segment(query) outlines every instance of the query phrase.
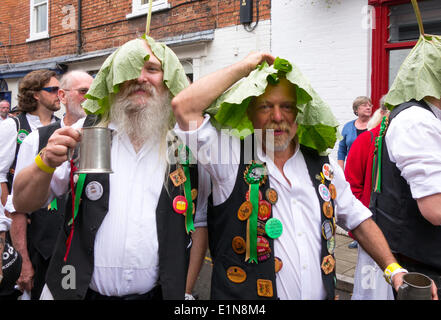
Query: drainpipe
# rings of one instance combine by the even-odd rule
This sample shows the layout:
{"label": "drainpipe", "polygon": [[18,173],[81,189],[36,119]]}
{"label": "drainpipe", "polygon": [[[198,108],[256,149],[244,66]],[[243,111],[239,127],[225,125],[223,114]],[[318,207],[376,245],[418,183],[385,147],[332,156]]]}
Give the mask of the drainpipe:
{"label": "drainpipe", "polygon": [[78,0],[78,14],[77,19],[78,17],[77,26],[77,55],[79,55],[81,54],[82,46],[81,28],[82,22],[82,0]]}

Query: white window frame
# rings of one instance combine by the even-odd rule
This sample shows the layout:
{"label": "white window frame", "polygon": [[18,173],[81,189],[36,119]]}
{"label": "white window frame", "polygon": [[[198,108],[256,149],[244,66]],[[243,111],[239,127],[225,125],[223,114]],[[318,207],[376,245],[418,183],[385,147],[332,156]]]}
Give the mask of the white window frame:
{"label": "white window frame", "polygon": [[[50,11],[49,4],[49,0],[45,0],[39,4],[35,4],[35,0],[30,0],[30,35],[28,39],[26,39],[26,42],[28,42],[42,39],[49,38],[49,9]],[[44,31],[40,32],[36,32],[36,7],[44,4],[48,5],[47,6],[46,18],[47,20],[47,29]]]}
{"label": "white window frame", "polygon": [[[140,16],[148,14],[148,10],[149,6],[148,2],[145,4],[141,4],[141,0],[132,0],[132,12],[126,15],[127,20],[128,19],[135,18]],[[169,4],[167,0],[153,0],[152,7],[152,12],[155,12],[170,9],[171,5]]]}

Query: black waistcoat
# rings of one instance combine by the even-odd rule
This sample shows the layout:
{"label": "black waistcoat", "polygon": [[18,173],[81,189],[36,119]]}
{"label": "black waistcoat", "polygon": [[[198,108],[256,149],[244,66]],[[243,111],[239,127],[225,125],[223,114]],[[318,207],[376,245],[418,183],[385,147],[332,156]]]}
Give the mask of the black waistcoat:
{"label": "black waistcoat", "polygon": [[[386,141],[383,137],[383,146],[381,162],[382,169],[381,186],[381,193],[377,193],[373,192],[370,205],[370,208],[375,218],[376,222],[384,234],[393,252],[402,254],[413,259],[436,268],[441,269],[441,226],[434,226],[423,217],[418,207],[416,200],[412,198],[410,187],[407,182],[401,175],[401,171],[397,168],[395,163],[390,160]],[[394,109],[389,116],[389,125],[400,112],[412,106],[418,106],[432,112],[429,106],[423,101],[418,102],[414,100],[410,102],[402,104]],[[418,154],[418,149],[413,151]]]}
{"label": "black waistcoat", "polygon": [[[15,122],[16,123],[17,133],[21,130],[25,130],[28,134],[32,131],[26,116],[26,113],[23,112],[16,117],[12,117],[12,118]],[[10,194],[12,191],[12,186],[15,169],[16,165],[17,157],[21,144],[21,140],[20,142],[17,137],[16,151],[15,152],[14,160],[7,175],[8,183],[7,183]]]}
{"label": "black waistcoat", "polygon": [[[244,142],[241,140],[241,159],[234,188],[228,199],[220,205],[212,206],[212,197],[209,202],[208,220],[209,244],[210,251],[213,261],[213,267],[211,287],[211,299],[224,299],[228,300],[237,299],[244,300],[277,299],[275,264],[274,258],[278,255],[274,251],[274,240],[269,237],[265,236],[269,242],[271,250],[270,258],[257,264],[245,262],[245,254],[238,254],[233,250],[232,243],[234,237],[239,236],[246,240],[246,221],[240,221],[237,215],[238,209],[245,200],[245,195],[249,188],[243,177],[247,166],[244,162]],[[315,150],[301,146],[302,153],[305,159],[311,179],[316,191],[321,182],[314,177],[322,171],[322,166],[329,161],[328,157],[320,157]],[[327,275],[322,271],[322,278],[327,294],[327,299],[334,299],[336,277],[335,279],[335,269]],[[241,283],[233,283],[227,276],[227,270],[231,267],[238,267],[246,272],[246,280]],[[257,283],[258,279],[268,280],[272,282],[273,297],[266,297],[258,295]],[[327,248],[327,241],[321,236],[322,243],[321,258],[317,263],[322,264],[323,258],[329,255]],[[265,200],[265,190],[270,186],[268,178],[260,189]],[[327,219],[322,212],[321,217],[322,223]],[[322,198],[318,195],[321,209],[323,204]]]}
{"label": "black waistcoat", "polygon": [[[66,244],[71,228],[68,223],[72,216],[72,198],[69,193],[66,208],[65,221],[57,239],[56,248],[50,263],[46,278],[46,282],[55,300],[84,299],[91,280],[94,267],[94,246],[96,234],[102,223],[108,211],[109,201],[109,174],[88,174],[85,181],[78,214],[74,223],[74,231],[70,251],[65,263],[64,258],[66,251]],[[187,272],[191,245],[191,239],[185,230],[185,217],[175,212],[172,205],[173,199],[178,195],[183,195],[181,187],[176,187],[167,179],[169,193],[163,186],[156,210],[156,221],[159,249],[159,284],[161,284],[163,299],[184,299]],[[89,199],[85,194],[86,186],[93,181],[100,183],[103,188],[103,193],[100,199],[94,201]],[[70,274],[71,267],[64,268],[69,265],[74,267],[75,273],[75,288],[63,288],[63,278]],[[196,166],[190,168],[190,174],[191,180],[196,187],[198,179]],[[170,173],[175,170],[175,166],[171,165]],[[150,181],[146,178],[147,183],[158,183]]]}
{"label": "black waistcoat", "polygon": [[[28,226],[27,230],[28,246],[29,251],[35,250],[39,252],[45,260],[49,259],[54,249],[56,240],[64,218],[64,210],[65,202],[64,197],[59,197],[57,200],[57,210],[53,209],[42,208],[34,212],[30,216],[31,222]],[[39,134],[39,146],[38,151],[44,148],[47,144],[49,138],[55,130],[61,127],[61,119],[51,124],[38,128]]]}

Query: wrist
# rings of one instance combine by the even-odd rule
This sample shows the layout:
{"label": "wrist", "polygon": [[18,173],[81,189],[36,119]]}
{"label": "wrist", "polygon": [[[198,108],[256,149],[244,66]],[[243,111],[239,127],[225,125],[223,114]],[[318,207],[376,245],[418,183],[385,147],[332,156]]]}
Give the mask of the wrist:
{"label": "wrist", "polygon": [[55,170],[56,169],[52,167],[46,164],[47,163],[43,160],[44,154],[44,148],[43,148],[36,157],[35,160],[35,162],[37,166],[40,170],[49,174],[53,174],[53,173]]}
{"label": "wrist", "polygon": [[384,277],[387,282],[392,285],[392,280],[395,275],[402,272],[407,273],[408,271],[400,266],[398,263],[391,263],[384,271]]}

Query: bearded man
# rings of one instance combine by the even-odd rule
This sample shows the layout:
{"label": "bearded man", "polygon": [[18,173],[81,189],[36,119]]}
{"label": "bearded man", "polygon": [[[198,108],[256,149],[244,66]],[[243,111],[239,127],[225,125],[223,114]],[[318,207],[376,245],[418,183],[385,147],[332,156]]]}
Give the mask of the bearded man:
{"label": "bearded man", "polygon": [[[211,294],[213,299],[334,299],[336,279],[334,254],[336,221],[346,229],[350,229],[363,247],[385,271],[386,278],[397,290],[405,270],[399,268],[381,231],[372,220],[370,211],[354,197],[340,166],[322,153],[335,145],[337,122],[329,109],[294,65],[283,59],[276,59],[269,54],[255,52],[248,55],[245,59],[196,81],[177,95],[171,102],[178,124],[174,131],[189,145],[199,162],[210,175],[213,184],[212,205],[207,216],[211,255],[213,259]],[[229,139],[219,127],[235,128]],[[238,134],[246,139],[240,140]]]}
{"label": "bearded man", "polygon": [[[21,197],[14,197],[14,206],[27,212],[46,204],[55,196],[71,191],[68,201],[65,223],[60,233],[47,275],[47,284],[40,299],[135,300],[184,299],[187,273],[191,250],[191,257],[197,256],[199,265],[207,248],[202,245],[206,242],[204,214],[204,191],[209,189],[202,182],[204,176],[194,167],[189,169],[185,189],[193,191],[183,194],[183,188],[170,183],[169,175],[185,165],[167,164],[167,132],[174,123],[169,99],[188,84],[183,69],[174,53],[164,45],[155,42],[151,37],[129,41],[112,54],[104,63],[86,96],[85,109],[90,113],[96,113],[98,117],[89,116],[73,125],[56,130],[36,162],[21,171],[14,182],[14,188],[20,189]],[[75,174],[73,163],[66,160],[69,147],[74,149],[81,138],[79,128],[93,125],[105,126],[113,131],[111,150],[111,164],[114,174]],[[175,199],[190,199],[186,211],[178,213]],[[36,186],[40,189],[34,199],[25,199]],[[31,175],[35,184],[26,188],[22,183]],[[72,202],[77,203],[79,211],[72,215]],[[192,212],[187,210],[195,207],[194,221]],[[202,253],[193,254],[197,247]],[[77,201],[72,200],[74,194]]]}

